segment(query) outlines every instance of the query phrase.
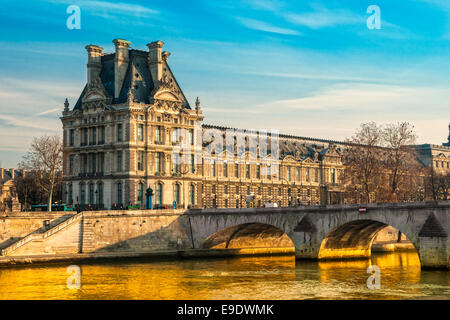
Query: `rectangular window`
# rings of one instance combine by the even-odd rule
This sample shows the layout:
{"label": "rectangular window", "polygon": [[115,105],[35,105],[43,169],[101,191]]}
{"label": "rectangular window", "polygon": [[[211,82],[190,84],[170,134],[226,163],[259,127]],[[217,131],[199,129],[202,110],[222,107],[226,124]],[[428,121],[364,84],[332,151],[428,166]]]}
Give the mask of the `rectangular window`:
{"label": "rectangular window", "polygon": [[319,178],[319,173],[318,168],[315,168],[315,182],[318,182]]}
{"label": "rectangular window", "polygon": [[81,184],[80,196],[81,200],[81,205],[83,205],[87,202],[85,202],[86,196],[85,184]]}
{"label": "rectangular window", "polygon": [[92,133],[93,131],[92,139],[92,143],[93,145],[97,144],[97,128],[95,127],[91,130],[93,130]]}
{"label": "rectangular window", "polygon": [[143,141],[144,140],[143,131],[143,124],[139,124],[138,127],[138,139],[139,141]]}
{"label": "rectangular window", "polygon": [[190,160],[190,173],[194,173],[195,171],[195,164],[194,164],[195,162],[194,155],[191,155]]}
{"label": "rectangular window", "polygon": [[144,152],[142,151],[138,151],[138,170],[143,171],[144,169],[144,164],[143,166],[144,160]]}
{"label": "rectangular window", "polygon": [[310,180],[310,168],[306,168],[306,181],[309,182]]}
{"label": "rectangular window", "polygon": [[223,165],[223,175],[224,177],[228,177],[228,166],[227,162],[224,162]]}
{"label": "rectangular window", "polygon": [[122,124],[118,124],[117,127],[117,141],[119,141],[119,142],[123,141],[123,133]]}
{"label": "rectangular window", "polygon": [[83,145],[87,145],[88,143],[88,128],[84,128],[83,130],[84,136],[83,141]]}
{"label": "rectangular window", "polygon": [[105,162],[104,153],[100,153],[99,155],[100,159],[100,172],[103,173],[104,173],[104,168]]}
{"label": "rectangular window", "polygon": [[161,173],[162,169],[163,159],[163,153],[159,153],[161,152],[157,153],[156,158],[156,171],[157,173]]}
{"label": "rectangular window", "polygon": [[122,204],[123,198],[122,199],[123,195],[122,188],[122,183],[118,183],[117,188],[117,200],[118,204]]}
{"label": "rectangular window", "polygon": [[179,130],[178,128],[174,128],[172,132],[172,142],[175,143],[178,141],[178,136]]}
{"label": "rectangular window", "polygon": [[257,164],[256,169],[256,175],[257,179],[260,179],[261,175],[260,174],[260,164]]}
{"label": "rectangular window", "polygon": [[214,159],[212,159],[211,164],[211,176],[214,177],[215,177],[215,174],[216,170],[215,172],[216,165]]}
{"label": "rectangular window", "polygon": [[100,130],[100,142],[98,143],[103,144],[105,143],[105,128],[103,125]]}
{"label": "rectangular window", "polygon": [[69,166],[69,173],[72,174],[73,174],[74,170],[74,155],[70,155]]}
{"label": "rectangular window", "polygon": [[92,165],[91,172],[95,173],[97,168],[97,156],[94,152],[94,154],[92,154]]}
{"label": "rectangular window", "polygon": [[189,131],[189,140],[191,145],[194,145],[194,131],[195,130],[191,129]]}
{"label": "rectangular window", "polygon": [[103,207],[103,185],[101,182],[98,186],[98,205],[100,205],[100,207]]}
{"label": "rectangular window", "polygon": [[155,143],[162,143],[162,133],[163,131],[162,126],[156,126],[155,131]]}
{"label": "rectangular window", "polygon": [[235,177],[238,178],[239,176],[239,164],[236,163],[235,166],[235,171],[234,169],[235,173]]}
{"label": "rectangular window", "polygon": [[291,179],[291,169],[289,166],[285,169],[287,169],[287,180],[290,181]]}
{"label": "rectangular window", "polygon": [[122,156],[122,151],[118,151],[117,154],[117,171],[120,172],[122,171],[122,161],[123,163]]}
{"label": "rectangular window", "polygon": [[246,167],[246,178],[249,179],[250,179],[250,164],[247,164]]}
{"label": "rectangular window", "polygon": [[75,133],[74,129],[70,129],[69,134],[69,144],[70,146],[74,146]]}
{"label": "rectangular window", "polygon": [[73,187],[71,183],[69,186],[69,188],[68,203],[71,204],[73,204]]}
{"label": "rectangular window", "polygon": [[88,172],[88,161],[87,154],[83,154],[82,156],[83,160],[83,172],[86,173]]}

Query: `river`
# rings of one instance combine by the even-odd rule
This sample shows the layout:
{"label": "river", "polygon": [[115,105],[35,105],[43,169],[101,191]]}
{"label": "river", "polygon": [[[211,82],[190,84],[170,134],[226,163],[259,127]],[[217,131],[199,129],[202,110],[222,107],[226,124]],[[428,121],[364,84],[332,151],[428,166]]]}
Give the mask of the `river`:
{"label": "river", "polygon": [[[69,264],[58,264],[46,266],[9,266],[0,268],[0,299],[222,299],[405,299],[450,298],[450,271],[440,270],[421,270],[418,257],[415,252],[397,252],[393,253],[374,254],[370,260],[354,261],[330,261],[324,262],[295,260],[293,256],[249,257],[173,260],[147,261],[142,260],[79,264],[81,272],[81,289],[68,289],[67,284],[67,268]],[[368,289],[366,282],[370,275],[366,271],[370,264],[380,267],[380,289]]]}

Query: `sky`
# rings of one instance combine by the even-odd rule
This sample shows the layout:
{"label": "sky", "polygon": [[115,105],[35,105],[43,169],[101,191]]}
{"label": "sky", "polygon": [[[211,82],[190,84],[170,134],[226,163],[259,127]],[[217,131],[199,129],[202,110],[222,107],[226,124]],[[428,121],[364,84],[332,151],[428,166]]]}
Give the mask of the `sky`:
{"label": "sky", "polygon": [[[199,96],[207,124],[254,129],[275,129],[287,134],[338,140],[351,137],[360,124],[371,121],[381,124],[408,121],[414,126],[419,143],[441,144],[448,140],[450,117],[450,2],[438,0],[325,0],[319,1],[269,0],[200,0],[196,1],[154,0],[138,1],[64,0],[0,1],[0,167],[16,167],[35,136],[62,132],[60,118],[66,96],[73,107],[86,82],[86,44],[100,45],[106,53],[114,52],[113,38],[131,40],[131,48],[147,50],[146,44],[160,39],[165,43],[163,50],[171,52],[169,64],[191,105]],[[71,4],[80,7],[80,29],[69,29],[66,22],[72,13],[66,11]],[[375,11],[367,11],[372,4],[379,8],[380,28],[371,28]]]}

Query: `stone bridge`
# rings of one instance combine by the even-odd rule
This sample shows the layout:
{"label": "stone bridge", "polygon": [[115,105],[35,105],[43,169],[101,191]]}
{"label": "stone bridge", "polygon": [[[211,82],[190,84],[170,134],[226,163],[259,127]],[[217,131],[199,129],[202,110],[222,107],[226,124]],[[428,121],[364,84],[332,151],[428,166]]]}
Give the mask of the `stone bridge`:
{"label": "stone bridge", "polygon": [[183,218],[188,217],[189,226],[193,248],[229,248],[234,238],[239,237],[245,239],[240,243],[244,246],[249,242],[265,238],[278,239],[280,245],[293,244],[297,259],[330,259],[370,257],[372,243],[378,231],[387,226],[391,226],[402,232],[413,243],[418,253],[423,268],[449,268],[450,245],[448,236],[450,232],[450,201],[440,202],[380,204],[365,205],[367,212],[359,212],[359,206],[351,205],[335,205],[311,207],[283,208],[218,209],[192,209],[187,211]]}

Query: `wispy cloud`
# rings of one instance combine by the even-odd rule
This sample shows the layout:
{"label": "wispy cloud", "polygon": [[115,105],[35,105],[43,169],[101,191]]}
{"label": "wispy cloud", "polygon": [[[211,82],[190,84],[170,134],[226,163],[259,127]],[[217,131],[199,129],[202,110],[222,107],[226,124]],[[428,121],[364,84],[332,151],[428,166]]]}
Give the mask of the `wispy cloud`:
{"label": "wispy cloud", "polygon": [[274,26],[263,21],[261,21],[253,19],[240,17],[236,17],[236,20],[242,25],[250,29],[267,32],[272,33],[288,35],[301,35],[301,33],[295,30],[291,29]]}
{"label": "wispy cloud", "polygon": [[130,16],[143,17],[153,15],[157,15],[160,13],[159,11],[142,5],[126,3],[122,2],[100,1],[94,0],[82,0],[74,2],[73,0],[49,0],[50,2],[55,3],[61,3],[70,5],[75,4],[79,6],[83,10],[89,10],[89,14],[94,15],[99,15],[104,16],[108,14],[117,14]]}
{"label": "wispy cloud", "polygon": [[61,111],[61,108],[57,107],[59,108],[55,108],[44,111],[36,114],[36,116],[40,116],[45,115],[51,113],[58,112],[56,111]]}
{"label": "wispy cloud", "polygon": [[285,15],[286,20],[292,23],[303,26],[313,29],[317,29],[325,27],[332,27],[344,25],[358,24],[362,24],[365,22],[365,18],[363,15],[359,15],[347,10],[340,9],[330,10],[326,8],[316,6],[314,11],[310,12],[302,13],[289,13]]}

